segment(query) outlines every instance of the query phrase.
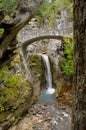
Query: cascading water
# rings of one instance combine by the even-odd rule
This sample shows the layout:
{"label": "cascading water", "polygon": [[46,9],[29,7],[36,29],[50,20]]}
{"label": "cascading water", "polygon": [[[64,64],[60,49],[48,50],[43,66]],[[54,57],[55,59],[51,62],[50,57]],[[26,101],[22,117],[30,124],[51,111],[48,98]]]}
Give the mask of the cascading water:
{"label": "cascading water", "polygon": [[53,89],[52,86],[52,78],[50,66],[49,57],[46,55],[42,55],[43,60],[45,69],[45,75],[47,86],[46,85],[47,89],[46,93],[49,94],[53,94],[55,91],[54,87]]}
{"label": "cascading water", "polygon": [[45,71],[46,87],[47,89],[42,90],[39,97],[39,102],[48,103],[55,103],[56,101],[55,93],[54,95],[55,90],[56,89],[52,88],[52,76],[51,72],[49,59],[47,55],[41,55],[44,63]]}

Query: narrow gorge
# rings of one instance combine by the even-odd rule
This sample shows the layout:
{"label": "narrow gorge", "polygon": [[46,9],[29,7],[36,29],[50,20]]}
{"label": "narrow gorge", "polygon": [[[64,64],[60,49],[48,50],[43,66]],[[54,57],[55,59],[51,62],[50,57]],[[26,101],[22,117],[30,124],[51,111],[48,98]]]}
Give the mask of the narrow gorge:
{"label": "narrow gorge", "polygon": [[[56,16],[54,23],[55,24],[51,27],[46,26],[46,24],[42,25],[41,27],[39,26],[36,18],[32,18],[32,20],[19,32],[17,37],[18,41],[17,48],[16,50],[17,54],[14,58],[14,59],[11,63],[8,68],[2,68],[1,73],[1,89],[2,93],[1,95],[2,103],[0,107],[1,107],[0,130],[71,130],[71,85],[68,84],[68,80],[69,76],[67,77],[62,71],[61,65],[61,61],[64,56],[64,51],[65,39],[63,38],[71,39],[70,35],[72,32],[72,22],[68,17],[68,10],[62,10],[59,15]],[[5,95],[6,99],[2,97]]]}
{"label": "narrow gorge", "polygon": [[0,0],[0,130],[86,130],[86,0]]}
{"label": "narrow gorge", "polygon": [[[35,56],[35,58],[40,57],[43,59],[41,61],[43,65],[42,71],[44,72],[45,86],[41,89],[39,94],[38,101],[29,109],[27,114],[19,121],[17,125],[15,125],[8,130],[71,130],[71,110],[69,108],[61,107],[58,104],[58,100],[55,95],[55,88],[53,88],[53,81],[51,69],[50,63],[48,55],[42,54],[34,54],[29,57]],[[39,66],[35,63],[31,65]],[[29,60],[31,60],[30,57]],[[36,68],[35,69],[36,71]]]}

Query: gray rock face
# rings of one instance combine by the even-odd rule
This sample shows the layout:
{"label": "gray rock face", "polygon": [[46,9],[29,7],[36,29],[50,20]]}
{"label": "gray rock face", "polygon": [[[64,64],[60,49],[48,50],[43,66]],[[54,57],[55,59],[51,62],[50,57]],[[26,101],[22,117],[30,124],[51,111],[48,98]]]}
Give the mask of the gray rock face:
{"label": "gray rock face", "polygon": [[36,52],[36,48],[34,44],[30,45],[27,47],[27,53],[31,53]]}
{"label": "gray rock face", "polygon": [[61,42],[60,40],[53,40],[51,41],[50,42],[48,46],[48,51],[47,51],[49,56],[51,57],[52,62],[54,62],[56,66],[57,69],[59,62],[59,61],[62,54],[61,53],[61,45],[62,47]]}

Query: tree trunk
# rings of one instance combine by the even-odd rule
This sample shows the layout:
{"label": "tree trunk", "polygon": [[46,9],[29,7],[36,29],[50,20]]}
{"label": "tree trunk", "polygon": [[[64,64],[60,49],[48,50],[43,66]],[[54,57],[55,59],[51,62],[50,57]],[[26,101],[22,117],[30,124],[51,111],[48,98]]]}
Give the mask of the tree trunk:
{"label": "tree trunk", "polygon": [[74,0],[74,41],[75,45],[74,50],[74,76],[73,93],[73,111],[72,126],[72,130],[86,130],[86,0]]}
{"label": "tree trunk", "polygon": [[[18,32],[32,19],[35,14],[37,10],[44,0],[31,0],[33,1],[29,4],[28,5],[28,0],[19,0],[19,3],[17,9],[15,14],[14,12],[14,18],[12,22],[10,23],[9,23],[5,21],[3,21],[4,16],[5,12],[4,11],[0,11],[0,28],[3,28],[4,29],[4,33],[3,34],[1,38],[0,36],[0,66],[1,68],[4,61],[4,63],[8,61],[8,59],[12,58],[12,54],[13,50],[11,50],[12,44],[14,49],[16,45],[16,42],[14,46],[13,43],[14,45],[14,41]],[[10,45],[11,43],[11,47]]]}

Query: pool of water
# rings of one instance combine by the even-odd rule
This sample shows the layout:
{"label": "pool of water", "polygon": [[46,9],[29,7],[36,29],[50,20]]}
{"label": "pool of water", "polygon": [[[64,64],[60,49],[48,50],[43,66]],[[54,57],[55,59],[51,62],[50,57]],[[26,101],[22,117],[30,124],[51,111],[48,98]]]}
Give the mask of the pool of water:
{"label": "pool of water", "polygon": [[57,100],[55,94],[55,90],[54,89],[50,90],[49,89],[45,89],[43,90],[42,90],[38,99],[39,102],[53,104],[51,103],[56,103]]}

